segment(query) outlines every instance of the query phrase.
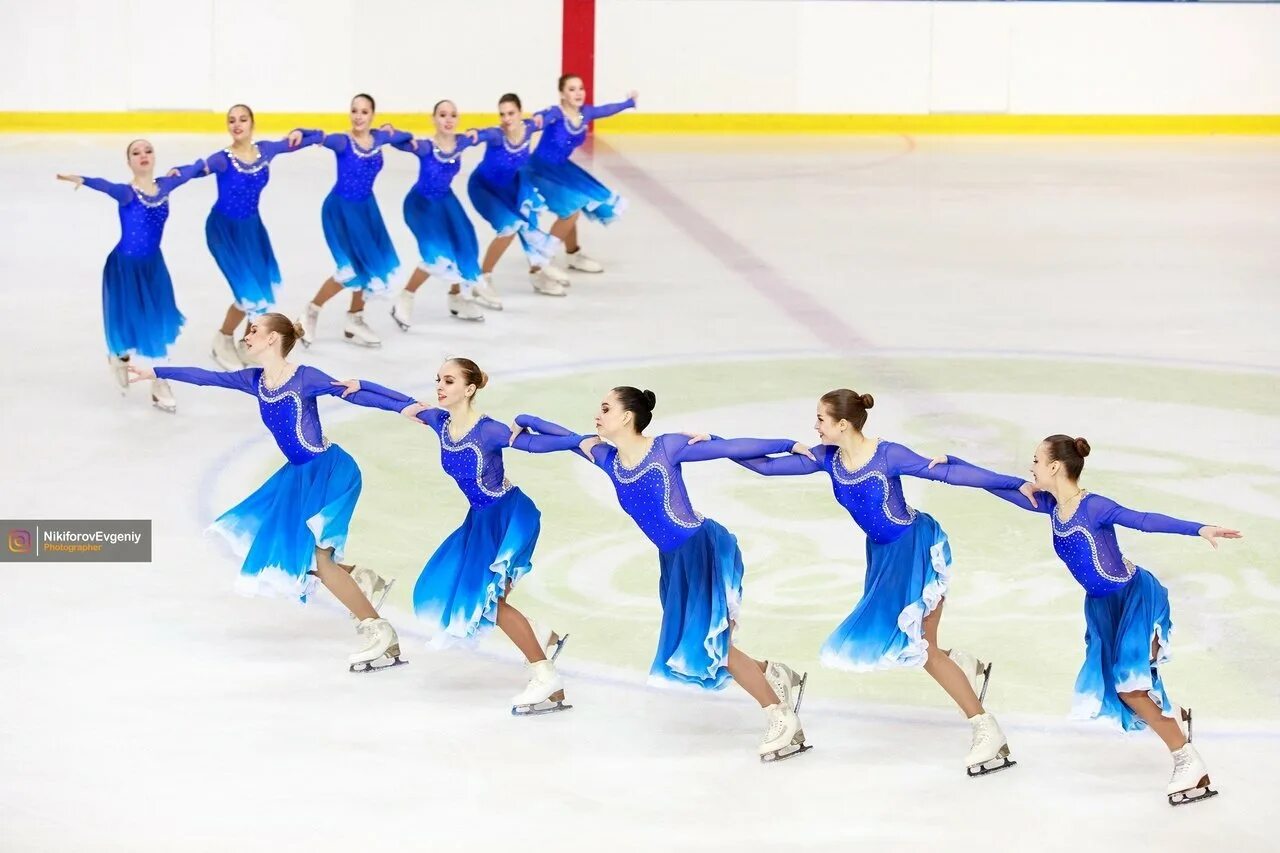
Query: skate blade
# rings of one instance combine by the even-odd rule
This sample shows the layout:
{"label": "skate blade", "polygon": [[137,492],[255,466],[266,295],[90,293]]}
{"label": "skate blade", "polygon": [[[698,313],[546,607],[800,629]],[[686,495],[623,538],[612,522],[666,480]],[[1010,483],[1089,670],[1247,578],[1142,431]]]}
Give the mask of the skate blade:
{"label": "skate blade", "polygon": [[411,323],[403,322],[398,316],[394,307],[389,311],[392,318],[402,332],[408,332],[411,327]]}
{"label": "skate blade", "polygon": [[549,661],[554,662],[560,654],[569,636],[570,635],[566,634],[558,638],[558,639],[548,656]]}
{"label": "skate blade", "polygon": [[360,340],[350,333],[344,333],[344,338],[348,343],[365,348],[381,348],[381,342],[368,342]]}
{"label": "skate blade", "polygon": [[1196,803],[1217,796],[1219,792],[1211,789],[1206,778],[1201,785],[1194,788],[1168,795],[1168,801],[1171,806],[1178,806]]}
{"label": "skate blade", "polygon": [[366,673],[386,670],[407,664],[409,661],[401,659],[398,655],[391,659],[384,657],[373,661],[351,664],[349,671],[353,673]]}
{"label": "skate blade", "polygon": [[163,404],[158,399],[153,396],[151,400],[153,407],[160,411],[169,414],[175,414],[177,410],[176,403],[172,404]]}
{"label": "skate blade", "polygon": [[512,716],[521,717],[543,715],[572,709],[574,706],[567,704],[562,700],[557,701],[547,700],[543,702],[529,705],[516,705],[512,707],[511,712]]}
{"label": "skate blade", "polygon": [[984,665],[979,660],[979,674],[982,679],[981,688],[978,697],[980,704],[984,701],[987,693],[992,666],[991,662]]}
{"label": "skate blade", "polygon": [[807,681],[807,671],[801,674],[801,676],[797,684],[793,685],[797,690],[795,702],[793,708],[793,712],[798,713],[803,697]]}
{"label": "skate blade", "polygon": [[793,743],[781,749],[761,755],[760,758],[761,763],[776,763],[799,755],[812,749],[812,746],[802,742],[798,744]]}
{"label": "skate blade", "polygon": [[385,583],[377,602],[374,606],[375,610],[381,610],[382,606],[393,586],[394,586],[397,579],[393,578]]}
{"label": "skate blade", "polygon": [[968,776],[972,778],[986,775],[1000,771],[1016,765],[1018,763],[1008,757],[1007,748],[1002,754],[991,760],[981,764],[968,767],[967,772]]}

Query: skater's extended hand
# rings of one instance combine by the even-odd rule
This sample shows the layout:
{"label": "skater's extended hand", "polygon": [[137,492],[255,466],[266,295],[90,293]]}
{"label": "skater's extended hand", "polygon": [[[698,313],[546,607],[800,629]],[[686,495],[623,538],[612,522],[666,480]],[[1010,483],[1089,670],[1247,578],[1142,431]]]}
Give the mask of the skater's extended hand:
{"label": "skater's extended hand", "polygon": [[702,433],[682,432],[681,434],[689,437],[689,443],[691,445],[712,439],[710,435],[706,433]]}
{"label": "skater's extended hand", "polygon": [[543,129],[543,116],[540,114],[534,114],[531,119],[537,129]]}
{"label": "skater's extended hand", "polygon": [[287,134],[286,141],[290,148],[295,148],[300,145],[303,137],[302,131],[296,129]]}
{"label": "skater's extended hand", "polygon": [[816,460],[809,447],[801,443],[798,442],[793,445],[790,452],[794,454],[802,455],[808,458],[812,461],[816,461]]}
{"label": "skater's extended hand", "polygon": [[946,455],[940,455],[931,459],[928,468],[931,469],[940,464],[949,464],[949,457]]}
{"label": "skater's extended hand", "polygon": [[335,380],[330,384],[337,386],[341,386],[347,389],[342,392],[341,397],[345,398],[352,394],[361,390],[361,386],[359,380]]}
{"label": "skater's extended hand", "polygon": [[628,94],[628,99],[634,103],[638,105],[638,90],[631,90]]}
{"label": "skater's extended hand", "polygon": [[141,381],[157,379],[153,369],[146,367],[139,368],[129,364],[127,368],[130,383]]}
{"label": "skater's extended hand", "polygon": [[589,458],[591,458],[593,448],[598,445],[603,443],[602,439],[598,436],[591,436],[584,439],[579,445],[579,450]]}
{"label": "skater's extended hand", "polygon": [[1032,483],[1024,481],[1018,490],[1029,500],[1031,506],[1035,508],[1039,506],[1035,496],[1036,492],[1040,490]]}
{"label": "skater's extended hand", "polygon": [[55,179],[63,181],[74,183],[77,190],[84,182],[84,178],[78,175],[57,174]]}
{"label": "skater's extended hand", "polygon": [[478,131],[474,129],[469,129],[460,135],[466,136],[472,144],[478,143]]}
{"label": "skater's extended hand", "polygon": [[180,171],[176,168],[172,168],[166,173],[166,177],[170,177],[171,178],[180,176]]}
{"label": "skater's extended hand", "polygon": [[396,132],[395,128],[392,124],[388,122],[380,126],[379,130],[389,134],[392,134]]}
{"label": "skater's extended hand", "polygon": [[1217,539],[1238,539],[1243,538],[1241,531],[1215,526],[1211,526],[1207,525],[1200,528],[1198,532],[1200,536],[1206,538],[1213,548],[1217,549]]}
{"label": "skater's extended hand", "polygon": [[514,421],[510,426],[511,436],[509,442],[509,446],[513,446],[517,438],[522,434],[528,430]]}

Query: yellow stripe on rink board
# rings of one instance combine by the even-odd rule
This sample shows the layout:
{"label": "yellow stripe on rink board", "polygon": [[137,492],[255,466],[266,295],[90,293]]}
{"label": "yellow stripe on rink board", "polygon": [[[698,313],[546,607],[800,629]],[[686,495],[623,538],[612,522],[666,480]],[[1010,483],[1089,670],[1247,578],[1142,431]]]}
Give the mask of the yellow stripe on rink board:
{"label": "yellow stripe on rink board", "polygon": [[[1219,134],[1280,135],[1280,115],[1046,115],[956,114],[905,115],[837,114],[653,114],[628,111],[598,124],[600,130],[612,134],[864,134],[893,133],[930,134],[1181,135]],[[116,133],[142,135],[153,133],[217,133],[225,130],[225,119],[221,112],[0,112],[0,133]],[[260,114],[257,130],[267,133],[282,133],[297,127],[341,130],[347,126],[347,115],[328,113]],[[422,134],[430,133],[431,117],[425,113],[385,113],[376,119]],[[497,124],[496,113],[479,113],[460,116],[459,128]]]}

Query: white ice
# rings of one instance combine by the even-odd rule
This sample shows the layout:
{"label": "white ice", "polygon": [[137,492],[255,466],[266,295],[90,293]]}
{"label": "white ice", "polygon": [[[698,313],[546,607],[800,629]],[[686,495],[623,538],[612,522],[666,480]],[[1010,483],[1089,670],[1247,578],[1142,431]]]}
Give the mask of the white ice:
{"label": "white ice", "polygon": [[[625,645],[627,632],[652,638],[657,613],[613,627],[608,610],[577,626],[561,662],[575,709],[549,718],[512,719],[507,702],[525,683],[514,654],[496,640],[479,653],[426,651],[401,609],[409,667],[359,678],[344,671],[351,623],[333,608],[235,597],[233,558],[200,534],[210,515],[253,488],[270,453],[252,407],[224,392],[177,386],[178,414],[155,412],[138,389],[122,401],[105,372],[99,301],[101,263],[118,235],[112,201],[53,180],[56,171],[125,179],[124,137],[0,137],[6,319],[0,351],[4,518],[151,518],[156,535],[152,564],[0,564],[0,851],[457,850],[1231,850],[1275,850],[1268,819],[1280,746],[1275,562],[1256,566],[1257,615],[1218,632],[1211,578],[1173,599],[1189,648],[1248,648],[1249,700],[1207,689],[1209,674],[1176,671],[1197,694],[1198,744],[1223,795],[1208,803],[1174,810],[1163,799],[1171,761],[1150,732],[1127,737],[1065,721],[1071,685],[1057,674],[994,705],[1013,743],[1017,768],[975,781],[962,772],[969,728],[922,674],[895,682],[921,703],[847,693],[856,676],[816,671],[802,715],[814,751],[777,766],[760,766],[754,752],[765,718],[735,687],[711,697],[646,688],[647,657]],[[1029,435],[1043,433],[1060,375],[1100,364],[1147,365],[1215,376],[1222,389],[1280,372],[1280,148],[1273,139],[602,138],[589,163],[632,202],[615,227],[584,226],[583,244],[609,271],[576,279],[564,301],[534,296],[513,250],[497,271],[508,309],[475,326],[446,319],[439,287],[424,288],[413,333],[401,336],[377,302],[369,320],[387,343],[376,353],[345,346],[337,335],[341,297],[324,313],[321,343],[300,357],[331,372],[425,392],[443,355],[467,353],[495,376],[559,376],[616,365],[620,383],[643,364],[689,364],[691,373],[759,357],[929,358],[961,371],[968,358],[999,358],[1012,376],[1040,364],[1035,390],[967,395],[917,391],[918,410],[958,413],[957,435],[994,408]],[[1246,501],[1271,523],[1280,518],[1275,384],[1250,414],[1220,411],[1204,398],[1129,405],[1115,390],[1069,428],[1135,436],[1147,447],[1112,459],[1113,470],[1159,470],[1168,454],[1219,460],[1237,472],[1208,487],[1224,524]],[[281,309],[296,314],[331,269],[319,226],[319,206],[334,167],[326,151],[278,159],[263,209],[285,276]],[[202,237],[214,189],[211,179],[175,193],[164,248],[188,324],[171,361],[209,367],[208,342],[230,300]],[[807,439],[815,389],[799,371],[780,402],[741,386],[740,409],[708,411],[745,435],[787,428]],[[1079,658],[1078,597],[1040,535],[1022,547],[1061,597],[1062,628],[1034,622],[1026,632],[1058,631],[1065,638],[1045,667],[1069,671]],[[403,261],[417,260],[399,211],[414,159],[391,152],[377,191]],[[748,556],[748,598],[774,581],[750,567],[784,545],[752,532],[743,509],[738,532]],[[217,137],[155,137],[161,164],[186,162],[226,144]],[[971,633],[1008,612],[982,606],[982,566],[975,566],[974,597],[948,619]],[[781,482],[740,480],[728,464],[698,472],[705,489],[783,489]],[[554,606],[565,572],[548,554],[526,599]],[[849,557],[820,556],[861,570],[861,537],[829,512]],[[645,553],[638,531],[611,509],[620,546]],[[773,626],[749,635],[762,654],[786,633]],[[865,379],[886,404],[896,396],[892,376]],[[426,554],[435,543],[427,536],[386,546]],[[361,416],[328,402],[326,423]],[[396,466],[390,447],[361,466]],[[461,514],[455,501],[438,522],[443,530]],[[439,483],[437,468],[401,474]],[[1237,560],[1228,547],[1204,573]],[[597,400],[581,398],[584,426]]]}

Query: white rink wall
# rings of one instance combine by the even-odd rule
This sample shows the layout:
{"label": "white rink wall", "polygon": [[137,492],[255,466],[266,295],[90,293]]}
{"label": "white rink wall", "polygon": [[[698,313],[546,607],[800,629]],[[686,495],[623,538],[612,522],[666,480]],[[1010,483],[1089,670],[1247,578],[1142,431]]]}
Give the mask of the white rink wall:
{"label": "white rink wall", "polygon": [[[1190,3],[940,2],[843,2],[839,0],[597,0],[596,92],[602,102],[637,87],[646,113],[747,113],[1280,114],[1280,4]],[[0,111],[218,110],[243,99],[264,112],[342,112],[350,93],[372,91],[384,111],[417,112],[448,96],[466,110],[489,109],[500,93],[514,88],[532,105],[551,101],[560,67],[562,10],[560,0],[382,0],[376,2],[288,0],[55,0],[34,5],[2,0],[9,45],[0,57]]]}

